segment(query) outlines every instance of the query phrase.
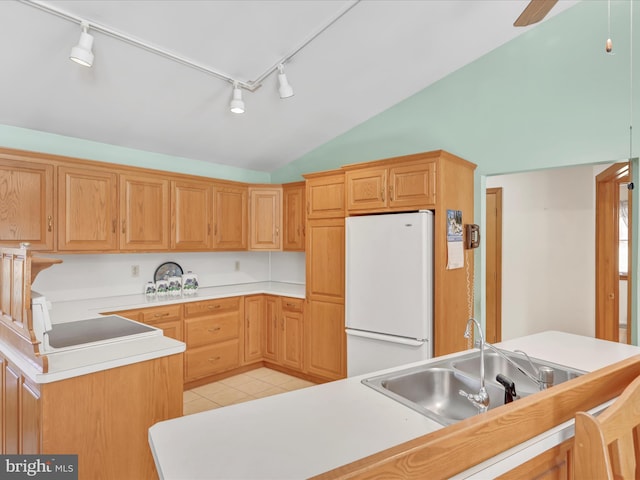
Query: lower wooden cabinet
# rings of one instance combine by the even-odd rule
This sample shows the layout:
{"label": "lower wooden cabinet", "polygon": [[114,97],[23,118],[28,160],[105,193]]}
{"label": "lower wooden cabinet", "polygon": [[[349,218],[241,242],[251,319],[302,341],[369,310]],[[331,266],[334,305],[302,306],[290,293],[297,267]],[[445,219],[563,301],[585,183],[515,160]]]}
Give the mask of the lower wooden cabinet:
{"label": "lower wooden cabinet", "polygon": [[243,318],[244,306],[243,297],[231,297],[219,299],[184,303],[185,342],[187,346],[185,357],[185,383],[236,368],[240,365],[240,325]]}
{"label": "lower wooden cabinet", "polygon": [[289,368],[302,371],[304,366],[304,360],[303,356],[304,348],[304,338],[303,334],[304,330],[304,300],[295,298],[281,297],[281,329],[279,355],[279,360],[282,365]]}
{"label": "lower wooden cabinet", "polygon": [[263,342],[262,337],[262,325],[264,321],[265,307],[265,295],[254,295],[245,297],[245,306],[244,343],[244,363],[249,363],[262,360],[263,355],[262,346]]}
{"label": "lower wooden cabinet", "polygon": [[279,362],[279,332],[278,325],[280,305],[279,298],[271,295],[265,295],[264,301],[263,334],[263,358],[267,361]]}
{"label": "lower wooden cabinet", "polygon": [[310,300],[307,305],[308,309],[305,325],[305,362],[308,373],[321,377],[333,380],[346,378],[346,340],[344,326],[344,304],[335,303],[318,300]]}

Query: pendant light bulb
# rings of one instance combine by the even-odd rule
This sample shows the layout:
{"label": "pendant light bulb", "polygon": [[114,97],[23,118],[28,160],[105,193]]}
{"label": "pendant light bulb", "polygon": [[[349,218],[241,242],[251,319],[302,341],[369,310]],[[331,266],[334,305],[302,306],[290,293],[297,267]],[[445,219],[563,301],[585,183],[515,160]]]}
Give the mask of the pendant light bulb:
{"label": "pendant light bulb", "polygon": [[242,92],[237,83],[234,83],[233,94],[232,99],[230,103],[230,111],[233,113],[240,114],[245,112],[245,105],[242,99]]}
{"label": "pendant light bulb", "polygon": [[286,75],[284,72],[284,67],[281,63],[278,67],[279,75],[278,73],[279,90],[278,88],[280,98],[283,99],[292,97],[294,94],[293,88],[291,86],[288,82]]}
{"label": "pendant light bulb", "polygon": [[611,53],[613,48],[612,43],[611,37],[606,40],[606,44],[605,49],[607,53]]}
{"label": "pendant light bulb", "polygon": [[69,59],[79,64],[87,67],[91,67],[94,59],[94,55],[92,51],[92,48],[94,37],[88,33],[89,24],[83,22],[81,25],[82,30],[78,44],[72,48]]}

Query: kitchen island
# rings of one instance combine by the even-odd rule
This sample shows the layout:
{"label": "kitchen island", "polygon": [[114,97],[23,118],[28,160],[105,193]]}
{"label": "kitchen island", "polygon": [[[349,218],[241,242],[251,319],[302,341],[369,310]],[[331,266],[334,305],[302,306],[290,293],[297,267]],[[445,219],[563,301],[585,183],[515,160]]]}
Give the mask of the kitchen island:
{"label": "kitchen island", "polygon": [[[149,440],[158,471],[164,479],[274,479],[306,478],[323,473],[400,444],[445,428],[437,423],[362,384],[362,379],[384,372],[375,372],[301,390],[158,423],[149,429]],[[505,350],[522,349],[533,357],[585,371],[593,371],[640,354],[640,348],[559,332],[545,332],[497,344]],[[561,425],[556,429],[460,474],[458,478],[494,478],[566,439],[571,433],[571,425]],[[429,360],[411,365],[433,362]],[[388,370],[400,370],[408,366]]]}

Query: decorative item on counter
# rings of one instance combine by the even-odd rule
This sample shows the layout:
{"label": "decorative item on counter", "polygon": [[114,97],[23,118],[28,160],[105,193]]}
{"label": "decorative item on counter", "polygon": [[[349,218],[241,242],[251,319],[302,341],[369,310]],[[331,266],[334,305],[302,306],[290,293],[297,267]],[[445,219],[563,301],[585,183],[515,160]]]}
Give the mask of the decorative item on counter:
{"label": "decorative item on counter", "polygon": [[156,285],[154,282],[148,281],[150,282],[147,282],[144,288],[144,292],[146,296],[151,297],[155,296],[156,294]]}
{"label": "decorative item on counter", "polygon": [[165,262],[159,266],[156,270],[154,274],[154,281],[162,280],[166,280],[170,277],[175,276],[180,276],[183,274],[183,270],[180,265],[174,262]]}
{"label": "decorative item on counter", "polygon": [[156,288],[156,295],[159,296],[165,296],[168,294],[169,286],[169,282],[166,280],[159,280],[155,282]]}
{"label": "decorative item on counter", "polygon": [[169,294],[174,296],[178,296],[182,294],[182,283],[181,276],[170,276],[168,279],[168,290]]}
{"label": "decorative item on counter", "polygon": [[187,295],[191,295],[196,293],[199,287],[198,280],[198,276],[190,271],[187,273],[182,275],[182,288],[183,294]]}

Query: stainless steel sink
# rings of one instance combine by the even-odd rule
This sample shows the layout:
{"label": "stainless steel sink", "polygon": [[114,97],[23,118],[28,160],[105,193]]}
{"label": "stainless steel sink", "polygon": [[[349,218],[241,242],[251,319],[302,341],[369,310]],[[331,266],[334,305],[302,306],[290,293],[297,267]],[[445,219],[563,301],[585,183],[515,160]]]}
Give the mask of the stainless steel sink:
{"label": "stainless steel sink", "polygon": [[[518,396],[525,396],[539,391],[539,387],[537,383],[533,381],[507,360],[491,350],[485,352],[485,377],[487,381],[495,381],[497,374],[502,374],[508,377],[515,383]],[[561,383],[585,373],[573,369],[534,359],[531,360],[536,368],[543,366],[549,367],[553,369],[554,377],[554,385]],[[477,355],[467,358],[452,361],[452,367],[460,371],[473,375],[477,375],[480,370],[479,352]],[[523,356],[504,351],[503,353],[524,370],[533,373],[528,361]]]}
{"label": "stainless steel sink", "polygon": [[[475,351],[461,356],[364,379],[362,383],[443,425],[449,425],[478,414],[478,409],[459,393],[460,389],[470,393],[477,393],[480,387],[480,352]],[[485,351],[485,385],[490,397],[489,410],[504,404],[504,389],[494,378],[500,373],[515,382],[518,398],[523,397],[540,391],[538,385],[499,355],[491,351]],[[554,384],[558,384],[580,375],[584,372],[537,359],[531,359],[535,367],[546,366],[554,369]],[[503,353],[517,363],[524,369],[531,370],[529,363],[520,355],[504,351]]]}
{"label": "stainless steel sink", "polygon": [[[480,380],[450,368],[434,367],[427,368],[418,367],[392,374],[364,380],[365,384],[428,417],[442,424],[451,424],[477,414],[477,409],[465,398],[459,395],[459,390],[476,391],[480,388]],[[503,404],[503,390],[493,385],[486,385],[491,399],[490,409]]]}

